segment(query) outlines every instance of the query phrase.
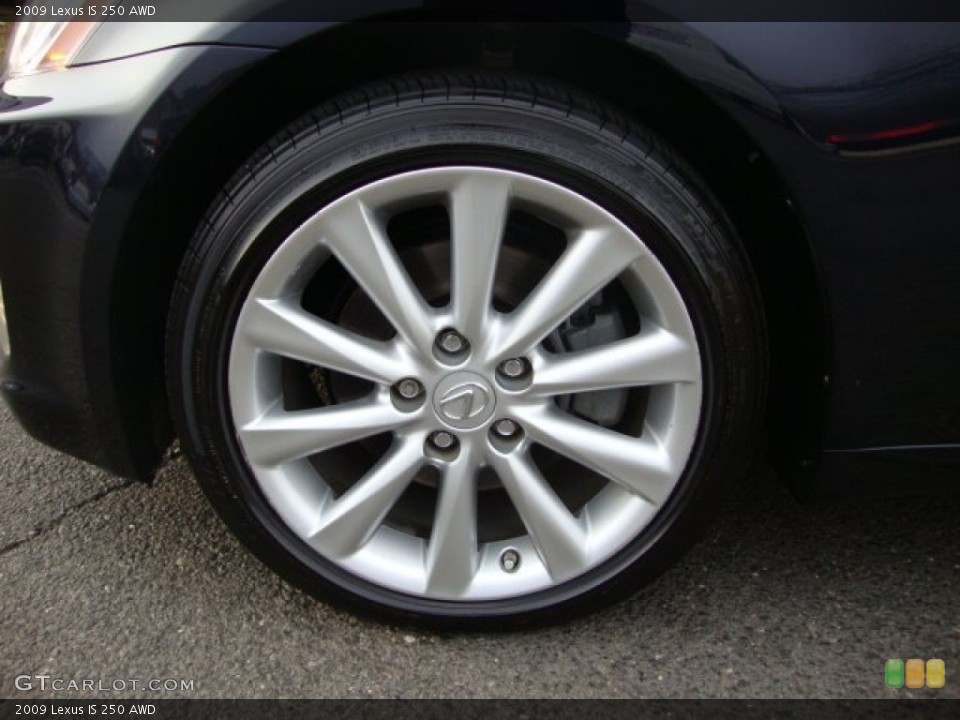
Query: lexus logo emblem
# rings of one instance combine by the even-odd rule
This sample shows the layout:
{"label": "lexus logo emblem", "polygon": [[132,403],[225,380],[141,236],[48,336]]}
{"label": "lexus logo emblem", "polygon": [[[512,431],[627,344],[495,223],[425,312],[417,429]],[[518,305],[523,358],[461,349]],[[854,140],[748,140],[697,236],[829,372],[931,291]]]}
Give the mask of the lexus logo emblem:
{"label": "lexus logo emblem", "polygon": [[447,390],[439,399],[440,412],[449,420],[456,421],[463,421],[474,418],[483,414],[489,402],[489,397],[487,391],[477,383],[467,382]]}
{"label": "lexus logo emblem", "polygon": [[480,375],[469,371],[460,371],[447,376],[438,383],[433,392],[433,407],[437,417],[441,422],[453,428],[466,430],[480,427],[489,420],[495,411],[496,397],[493,387]]}

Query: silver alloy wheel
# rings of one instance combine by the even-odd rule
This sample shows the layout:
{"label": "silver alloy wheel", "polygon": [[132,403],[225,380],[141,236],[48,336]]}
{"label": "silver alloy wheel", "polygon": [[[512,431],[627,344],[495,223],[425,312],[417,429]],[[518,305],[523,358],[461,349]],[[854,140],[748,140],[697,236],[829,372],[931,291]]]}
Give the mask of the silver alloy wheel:
{"label": "silver alloy wheel", "polygon": [[[260,490],[281,519],[310,547],[342,568],[377,585],[419,597],[466,601],[510,598],[549,588],[586,572],[616,554],[645,528],[673,491],[687,463],[699,426],[702,393],[700,358],[694,330],[680,294],[661,264],[633,231],[589,199],[546,180],[518,172],[482,167],[441,167],[402,173],[361,187],[318,211],[282,242],[256,278],[237,320],[229,360],[229,400],[237,436]],[[451,300],[448,307],[433,308],[422,298],[387,237],[386,222],[392,213],[438,200],[447,206],[451,228]],[[492,297],[499,250],[508,211],[521,207],[564,231],[568,246],[520,306],[507,314],[495,310]],[[306,285],[331,254],[346,269],[397,332],[389,342],[368,339],[307,312],[300,303]],[[616,278],[623,286],[641,319],[639,333],[609,344],[566,353],[547,352],[542,341],[583,304]],[[281,359],[290,358],[373,382],[376,389],[365,398],[315,409],[284,410]],[[557,397],[627,387],[649,387],[642,433],[637,438],[568,414],[557,404]],[[339,497],[307,458],[314,454],[386,432],[394,439],[377,463]],[[494,470],[526,528],[526,535],[492,542],[477,542],[477,476],[484,465]],[[530,455],[537,443],[607,478],[607,484],[575,513],[567,509]],[[383,522],[418,471],[429,464],[440,472],[439,494],[428,540]],[[456,357],[437,351],[439,336],[452,327],[466,339],[466,350]],[[398,400],[394,385],[412,377],[425,388],[418,401]],[[506,378],[497,368],[512,358],[526,362],[524,378]],[[453,436],[456,444],[442,449],[430,440],[439,431]],[[517,428],[509,438],[499,430]]]}

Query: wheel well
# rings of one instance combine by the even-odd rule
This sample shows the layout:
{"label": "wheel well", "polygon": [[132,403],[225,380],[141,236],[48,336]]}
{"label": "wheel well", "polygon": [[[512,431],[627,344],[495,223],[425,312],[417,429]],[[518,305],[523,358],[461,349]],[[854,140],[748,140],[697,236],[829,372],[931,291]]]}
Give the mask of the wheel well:
{"label": "wheel well", "polygon": [[[801,221],[791,209],[785,185],[746,133],[707,96],[660,62],[624,44],[568,24],[404,22],[400,33],[394,23],[365,22],[339,26],[276,53],[245,75],[209,104],[164,154],[145,190],[125,234],[146,252],[128,253],[118,263],[117,273],[152,279],[132,290],[138,297],[113,297],[115,307],[133,304],[141,309],[134,327],[124,327],[131,319],[115,319],[117,368],[135,368],[135,376],[120,379],[146,414],[124,420],[141,425],[158,457],[173,436],[164,383],[163,347],[166,318],[175,277],[192,234],[222,187],[247,158],[275,133],[319,102],[360,84],[407,71],[443,67],[511,69],[546,75],[613,103],[645,124],[678,149],[717,197],[743,241],[760,286],[771,339],[772,384],[767,427],[771,446],[782,467],[808,466],[818,451],[825,351],[826,321],[815,268]],[[271,112],[249,112],[251,99]],[[190,177],[190,193],[183,193],[184,172]],[[638,79],[636,84],[623,83],[624,76]],[[335,72],[318,72],[317,68],[335,68]]]}

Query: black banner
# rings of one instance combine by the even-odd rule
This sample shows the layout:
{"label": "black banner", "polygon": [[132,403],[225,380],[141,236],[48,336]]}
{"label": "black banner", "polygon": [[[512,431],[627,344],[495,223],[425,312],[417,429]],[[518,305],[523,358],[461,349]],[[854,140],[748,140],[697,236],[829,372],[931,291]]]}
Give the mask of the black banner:
{"label": "black banner", "polygon": [[914,720],[954,720],[960,713],[960,702],[949,700],[811,700],[798,701],[776,700],[600,700],[282,700],[18,700],[0,700],[0,720],[21,717],[145,717],[157,720],[252,720],[262,718],[270,720],[449,720],[607,720],[723,720],[727,718],[739,720],[835,720],[851,718]]}
{"label": "black banner", "polygon": [[0,20],[92,20],[104,22],[256,21],[263,22],[334,22],[370,19],[411,20],[474,20],[521,19],[526,20],[631,22],[673,21],[923,21],[939,22],[960,20],[960,4],[955,0],[920,0],[886,3],[869,0],[713,0],[202,0],[154,0],[147,2],[127,0],[0,0]]}

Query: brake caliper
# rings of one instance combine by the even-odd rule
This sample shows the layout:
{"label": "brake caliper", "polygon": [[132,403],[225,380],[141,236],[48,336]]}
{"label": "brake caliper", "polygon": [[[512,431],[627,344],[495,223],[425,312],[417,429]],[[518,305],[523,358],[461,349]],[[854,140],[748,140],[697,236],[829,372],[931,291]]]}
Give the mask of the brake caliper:
{"label": "brake caliper", "polygon": [[[594,296],[572,315],[552,334],[548,343],[554,352],[571,352],[609,344],[625,338],[626,334],[622,317],[616,306],[607,300],[602,292]],[[614,426],[622,420],[626,408],[628,393],[627,389],[612,389],[559,397],[559,404],[564,409],[606,427]]]}

